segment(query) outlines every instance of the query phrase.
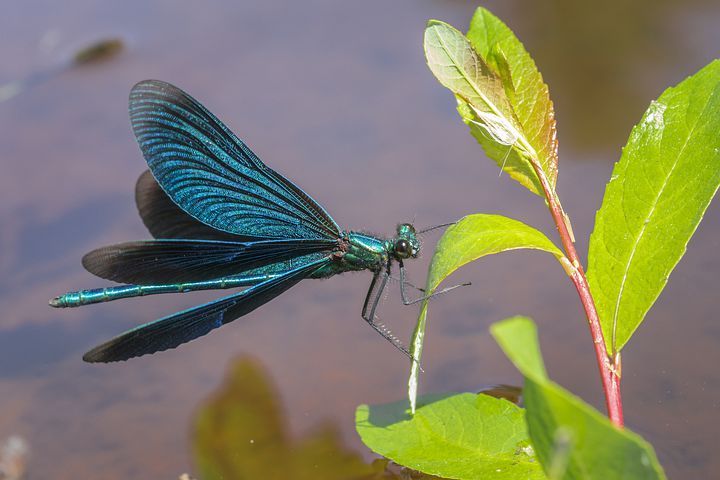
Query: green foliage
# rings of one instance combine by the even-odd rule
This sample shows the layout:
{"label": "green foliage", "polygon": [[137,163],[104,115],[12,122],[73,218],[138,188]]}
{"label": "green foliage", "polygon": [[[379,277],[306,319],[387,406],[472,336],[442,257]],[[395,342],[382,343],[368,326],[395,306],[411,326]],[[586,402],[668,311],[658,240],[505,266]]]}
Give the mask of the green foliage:
{"label": "green foliage", "polygon": [[608,183],[601,208],[597,212],[595,229],[590,240],[588,278],[601,321],[608,350],[615,353],[623,348],[665,286],[669,275],[684,253],[690,239],[720,184],[720,61],[715,61],[674,87],[667,90],[650,106],[640,123],[634,128]]}
{"label": "green foliage", "polygon": [[554,114],[547,87],[529,55],[519,41],[506,26],[486,10],[478,9],[471,26],[469,39],[456,29],[442,22],[431,20],[426,28],[424,46],[428,65],[438,80],[455,94],[458,105],[458,112],[488,156],[513,178],[536,194],[542,195],[543,190],[532,163],[538,164],[553,189],[557,175],[557,147]]}
{"label": "green foliage", "polygon": [[[461,117],[490,158],[515,180],[546,199],[568,257],[542,233],[518,221],[495,215],[470,215],[447,229],[437,246],[428,273],[426,292],[431,294],[445,278],[461,266],[486,255],[524,247],[549,252],[556,257],[575,284],[591,325],[608,404],[616,425],[623,425],[619,389],[619,357],[607,357],[604,346],[613,354],[621,351],[661,292],[720,185],[720,61],[716,61],[663,94],[650,107],[632,133],[609,182],[590,242],[587,283],[568,231],[570,226],[555,191],[558,161],[554,114],[547,88],[531,57],[508,27],[482,7],[474,14],[467,37],[447,24],[433,20],[426,26],[424,44],[427,63],[436,78],[455,95]],[[455,478],[542,478],[534,454],[550,479],[665,479],[652,447],[635,433],[617,428],[606,417],[547,378],[533,322],[519,316],[492,326],[492,334],[525,378],[523,393],[527,412],[497,400],[469,394],[428,398],[416,409],[419,368],[427,319],[427,300],[422,306],[410,348],[414,358],[409,382],[410,418],[403,403],[358,409],[356,419],[358,432],[369,447],[395,461],[429,473]],[[607,345],[602,344],[593,305],[594,300]]]}
{"label": "green foliage", "polygon": [[549,478],[568,480],[601,480],[621,478],[634,479],[665,479],[664,474],[650,445],[637,435],[627,430],[620,430],[613,426],[608,419],[580,399],[548,379],[540,353],[535,325],[529,318],[514,317],[495,324],[491,328],[492,333],[506,354],[526,378],[523,393],[527,410],[527,422],[531,442]]}
{"label": "green foliage", "polygon": [[474,214],[465,217],[447,228],[437,245],[431,261],[426,285],[428,289],[433,290],[449,275],[463,265],[487,255],[494,254],[510,250],[525,249],[534,249],[544,251],[552,254],[559,260],[564,258],[562,251],[557,247],[541,232],[517,220],[499,215],[487,214]]}
{"label": "green foliage", "polygon": [[472,48],[498,72],[516,115],[521,124],[530,144],[534,149],[552,188],[554,189],[558,170],[558,144],[556,136],[556,124],[553,106],[548,89],[534,61],[515,34],[499,19],[483,7],[477,9],[471,21],[467,36]]}
{"label": "green foliage", "polygon": [[233,363],[225,383],[215,395],[201,407],[196,417],[193,447],[198,477],[204,480],[227,479],[263,479],[290,478],[297,480],[335,479],[340,480],[373,480],[398,478],[375,466],[366,464],[360,456],[344,446],[339,432],[333,425],[324,425],[304,437],[297,439],[291,437],[277,395],[260,365],[250,358],[243,358]]}
{"label": "green foliage", "polygon": [[[535,249],[551,253],[560,261],[566,260],[561,251],[541,232],[517,220],[497,215],[477,214],[465,217],[447,229],[436,246],[429,270],[425,292],[430,293],[435,290],[442,280],[463,265],[484,256],[517,249]],[[416,360],[413,364],[409,382],[409,396],[412,408],[414,411],[419,369],[419,361],[421,356],[427,317],[427,301],[422,304],[421,312],[411,342],[411,352]]]}
{"label": "green foliage", "polygon": [[426,473],[454,479],[474,479],[485,478],[515,480],[520,479],[541,479],[545,477],[529,446],[523,410],[510,402],[485,395],[465,393],[446,397],[433,397],[421,398],[421,403],[414,416],[410,417],[407,402],[402,402],[370,407],[364,404],[356,410],[356,428],[364,443],[374,451],[401,464]]}

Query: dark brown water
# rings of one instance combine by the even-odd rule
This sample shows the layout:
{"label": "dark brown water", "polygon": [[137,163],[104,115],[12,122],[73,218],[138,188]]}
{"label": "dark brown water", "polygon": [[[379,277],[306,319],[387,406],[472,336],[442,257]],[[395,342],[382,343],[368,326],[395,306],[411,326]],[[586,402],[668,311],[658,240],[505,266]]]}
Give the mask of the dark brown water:
{"label": "dark brown water", "polygon": [[[324,422],[333,422],[344,446],[370,458],[354,432],[353,417],[357,404],[394,401],[404,396],[408,363],[359,318],[369,274],[348,275],[327,281],[306,281],[237,323],[180,349],[115,365],[85,365],[79,357],[91,346],[132,326],[217,296],[212,293],[143,299],[63,311],[49,309],[46,299],[70,289],[103,285],[80,267],[81,254],[99,245],[147,237],[133,205],[133,184],[146,166],[130,132],[126,105],[129,88],[140,79],[157,78],[177,84],[205,103],[274,168],[287,175],[322,203],[342,226],[390,234],[397,222],[415,219],[419,226],[448,222],[474,211],[510,215],[554,234],[543,202],[497,172],[459,122],[449,93],[436,82],[424,64],[421,41],[425,20],[435,16],[465,29],[475,5],[460,1],[272,2],[213,1],[190,7],[170,1],[98,3],[88,0],[9,2],[0,18],[0,84],[60,64],[91,39],[119,35],[127,40],[127,50],[111,61],[71,69],[0,105],[0,439],[16,432],[30,441],[32,478],[172,478],[192,469],[193,418],[204,400],[221,385],[231,360],[241,353],[252,355],[271,377],[290,433],[302,439]],[[608,176],[630,129],[652,99],[720,54],[720,8],[711,1],[603,2],[602,6],[568,1],[517,1],[487,3],[518,33],[539,64],[556,103],[561,149],[559,189],[583,253]],[[671,478],[714,478],[720,466],[715,440],[720,420],[720,324],[717,318],[717,284],[720,274],[720,206],[713,204],[667,288],[624,353],[624,398],[627,424],[652,442]],[[519,384],[520,378],[487,333],[490,323],[515,314],[529,314],[538,321],[545,358],[552,377],[596,406],[602,406],[598,374],[580,305],[571,285],[550,255],[518,252],[485,259],[462,270],[454,280],[474,283],[432,303],[421,389],[425,392],[471,391],[492,383]],[[418,311],[401,305],[393,290],[379,314],[407,339]],[[414,280],[422,283],[435,237],[429,237],[425,257],[409,266]]]}

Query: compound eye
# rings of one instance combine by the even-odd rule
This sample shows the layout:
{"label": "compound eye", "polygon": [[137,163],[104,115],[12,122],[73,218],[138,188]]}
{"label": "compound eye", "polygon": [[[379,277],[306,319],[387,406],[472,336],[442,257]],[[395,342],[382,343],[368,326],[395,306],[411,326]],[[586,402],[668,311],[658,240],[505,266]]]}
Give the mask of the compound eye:
{"label": "compound eye", "polygon": [[399,257],[404,258],[409,258],[410,254],[411,247],[409,242],[405,239],[401,239],[395,242],[395,251]]}
{"label": "compound eye", "polygon": [[413,225],[408,223],[406,223],[398,225],[398,233],[407,232],[416,233],[415,229]]}

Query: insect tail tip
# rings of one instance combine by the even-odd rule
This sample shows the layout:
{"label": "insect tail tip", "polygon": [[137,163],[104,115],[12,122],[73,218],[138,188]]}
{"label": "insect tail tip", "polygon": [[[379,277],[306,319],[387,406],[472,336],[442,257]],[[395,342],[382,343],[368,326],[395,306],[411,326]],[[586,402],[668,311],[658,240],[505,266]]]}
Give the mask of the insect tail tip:
{"label": "insect tail tip", "polygon": [[63,306],[63,302],[61,301],[61,297],[55,297],[51,299],[50,299],[48,303],[50,307],[59,308]]}

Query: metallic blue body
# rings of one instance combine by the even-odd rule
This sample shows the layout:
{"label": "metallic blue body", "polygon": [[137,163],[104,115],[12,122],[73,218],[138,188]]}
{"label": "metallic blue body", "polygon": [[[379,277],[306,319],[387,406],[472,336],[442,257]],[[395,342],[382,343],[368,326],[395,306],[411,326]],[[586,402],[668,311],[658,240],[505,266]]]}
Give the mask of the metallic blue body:
{"label": "metallic blue body", "polygon": [[74,307],[133,297],[169,293],[183,293],[200,290],[223,289],[252,286],[278,275],[264,275],[229,277],[209,281],[159,285],[125,285],[103,288],[91,289],[67,293],[52,300],[52,306],[61,308]]}
{"label": "metallic blue body", "polygon": [[178,88],[160,81],[148,80],[135,85],[130,94],[130,116],[133,130],[150,170],[141,175],[136,186],[136,201],[141,218],[155,239],[117,244],[91,251],[83,259],[83,266],[95,275],[124,285],[66,293],[49,301],[52,307],[73,307],[139,296],[200,290],[250,287],[240,292],[139,326],[89,351],[83,358],[90,362],[109,362],[123,360],[176,347],[246,314],[271,300],[304,278],[326,278],[343,272],[369,270],[375,274],[364,308],[364,318],[380,333],[406,352],[389,332],[374,323],[375,298],[369,318],[365,313],[378,279],[384,274],[379,290],[383,289],[393,262],[415,257],[421,249],[413,227],[408,224],[399,225],[395,238],[385,239],[354,231],[344,232],[319,204],[294,184],[267,166],[221,122],[198,102]]}

